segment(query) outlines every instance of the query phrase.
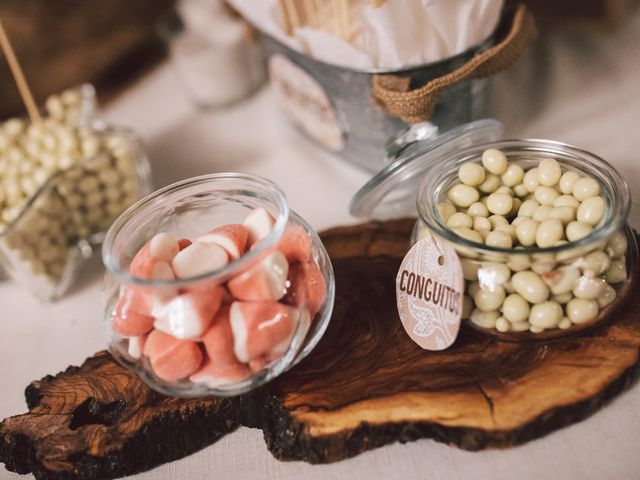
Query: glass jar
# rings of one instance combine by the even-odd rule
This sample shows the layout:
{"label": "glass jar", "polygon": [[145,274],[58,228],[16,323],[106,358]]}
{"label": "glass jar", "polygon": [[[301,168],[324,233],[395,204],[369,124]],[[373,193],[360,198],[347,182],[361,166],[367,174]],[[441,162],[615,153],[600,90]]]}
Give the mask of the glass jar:
{"label": "glass jar", "polygon": [[65,293],[76,277],[83,260],[91,256],[94,246],[100,243],[113,220],[142,196],[150,192],[150,167],[139,138],[130,130],[94,122],[91,129],[91,137],[98,143],[105,146],[95,154],[64,169],[59,169],[49,177],[35,193],[16,209],[0,229],[0,263],[8,276],[42,300],[49,301],[58,299]]}
{"label": "glass jar", "polygon": [[[635,237],[626,223],[630,205],[629,187],[617,171],[607,162],[591,153],[562,143],[544,140],[507,140],[479,145],[449,155],[427,170],[418,188],[417,203],[419,217],[412,239],[412,244],[426,235],[433,234],[451,244],[460,257],[465,281],[465,317],[473,328],[510,340],[547,340],[584,330],[606,319],[621,304],[631,287],[631,278],[637,267],[637,249]],[[458,168],[467,162],[480,163],[484,150],[495,148],[505,153],[510,163],[520,165],[525,172],[548,158],[556,159],[563,172],[573,171],[596,180],[606,203],[604,215],[591,233],[580,239],[545,248],[537,247],[500,248],[478,243],[463,237],[448,227],[438,207],[446,198],[447,189],[459,183]],[[562,321],[554,322],[555,313],[536,306],[544,303],[548,310],[550,303],[561,308]],[[529,322],[533,314],[542,317],[533,324]],[[520,294],[524,291],[529,296],[524,304]],[[500,304],[494,311],[490,306]]]}
{"label": "glass jar", "polygon": [[[463,317],[471,327],[506,340],[522,341],[555,339],[582,331],[612,317],[613,312],[622,305],[635,280],[638,254],[635,235],[626,224],[630,206],[629,187],[617,171],[604,160],[589,152],[558,142],[543,140],[503,140],[503,126],[495,120],[485,119],[449,130],[425,141],[404,136],[394,142],[401,147],[388,150],[390,164],[367,183],[353,198],[350,211],[357,216],[383,218],[414,215],[418,217],[411,239],[411,245],[428,235],[434,235],[453,246],[461,260],[465,282],[465,309]],[[463,237],[448,227],[442,203],[446,203],[448,189],[459,182],[458,168],[468,162],[480,164],[483,152],[491,147],[504,152],[510,164],[519,165],[525,172],[545,159],[556,159],[563,173],[569,170],[593,178],[597,183],[606,206],[603,216],[590,233],[578,240],[562,242],[546,248],[532,247],[498,248]],[[505,302],[514,292],[519,294],[524,288],[535,292],[526,299],[514,297]],[[546,306],[533,309],[534,305],[546,302]],[[529,321],[529,315],[535,316],[534,326]],[[513,233],[507,225],[506,229],[513,238]],[[561,313],[560,323],[555,321]],[[576,296],[580,301],[572,303]]]}
{"label": "glass jar", "polygon": [[[331,263],[318,235],[304,220],[289,208],[283,192],[273,183],[254,174],[224,173],[191,178],[161,189],[140,201],[119,217],[109,230],[103,245],[103,260],[108,270],[103,288],[105,306],[105,325],[108,332],[110,352],[120,363],[136,372],[151,388],[166,394],[185,397],[238,395],[263,385],[300,361],[315,347],[327,328],[334,302],[334,279]],[[167,232],[175,239],[188,239],[195,242],[188,247],[208,241],[214,227],[241,225],[248,214],[263,208],[273,221],[271,231],[235,256],[230,255],[229,263],[193,275],[175,274],[182,278],[146,279],[130,274],[132,259],[158,232]],[[282,290],[271,299],[239,293],[232,287],[237,280],[277,262],[269,259],[282,258],[286,254],[286,264],[279,263],[286,293]],[[155,306],[148,311],[149,322],[136,331],[125,331],[119,327],[118,307],[124,295],[141,294]],[[258,331],[278,324],[284,316],[293,319],[282,336],[277,335],[259,346],[260,340],[248,326],[251,318]],[[202,302],[219,303],[204,311],[195,330],[187,325],[186,305],[196,297]],[[301,239],[308,253],[306,258],[294,258],[282,247],[290,232],[302,232]],[[165,353],[161,342],[189,351],[189,359]],[[161,368],[161,355],[173,370],[169,373]],[[277,313],[253,314],[265,306]],[[170,261],[174,272],[178,272],[175,251]],[[173,316],[167,324],[165,315],[169,310]],[[221,300],[213,299],[216,294],[221,295]]]}

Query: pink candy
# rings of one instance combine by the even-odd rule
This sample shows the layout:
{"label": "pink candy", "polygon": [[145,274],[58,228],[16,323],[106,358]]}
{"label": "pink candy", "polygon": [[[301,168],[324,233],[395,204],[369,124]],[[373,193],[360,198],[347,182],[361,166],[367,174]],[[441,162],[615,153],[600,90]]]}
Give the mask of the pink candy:
{"label": "pink candy", "polygon": [[[214,388],[241,382],[279,358],[287,352],[297,331],[303,337],[310,327],[311,317],[318,312],[326,298],[326,286],[323,274],[312,259],[312,239],[303,227],[292,225],[287,228],[278,244],[266,251],[256,263],[224,284],[202,281],[181,286],[170,283],[164,286],[130,286],[122,289],[113,317],[113,330],[128,339],[128,353],[133,360],[146,356],[157,377],[168,382],[186,380]],[[243,223],[219,226],[193,241],[183,238],[178,240],[169,233],[157,233],[135,256],[130,267],[131,274],[140,278],[161,280],[188,279],[220,270],[231,261],[238,259],[273,231],[275,220],[265,209],[257,208],[248,215]]]}

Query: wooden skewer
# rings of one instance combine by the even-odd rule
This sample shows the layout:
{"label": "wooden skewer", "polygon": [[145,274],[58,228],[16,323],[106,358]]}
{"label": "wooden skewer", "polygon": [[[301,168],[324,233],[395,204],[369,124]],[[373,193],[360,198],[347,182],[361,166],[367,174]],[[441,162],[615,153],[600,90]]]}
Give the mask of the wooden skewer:
{"label": "wooden skewer", "polygon": [[41,117],[34,100],[31,91],[25,78],[19,63],[16,57],[10,41],[5,31],[1,21],[0,22],[0,45],[8,63],[15,81],[32,123],[37,123],[41,122]]}

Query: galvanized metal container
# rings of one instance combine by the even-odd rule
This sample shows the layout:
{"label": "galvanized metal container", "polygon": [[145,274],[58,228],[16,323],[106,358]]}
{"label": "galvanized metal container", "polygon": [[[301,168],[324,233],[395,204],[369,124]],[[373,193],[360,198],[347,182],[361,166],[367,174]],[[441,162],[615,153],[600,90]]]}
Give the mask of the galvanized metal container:
{"label": "galvanized metal container", "polygon": [[[374,74],[384,74],[411,76],[411,88],[421,86],[434,79],[450,73],[466,63],[477,54],[491,47],[494,43],[494,35],[480,44],[460,54],[441,61],[401,70],[357,70],[326,63],[297,52],[266,34],[261,34],[262,42],[269,64],[269,73],[279,101],[294,124],[312,141],[369,171],[377,172],[387,164],[386,155],[389,142],[408,128],[408,124],[396,117],[390,115],[377,105],[372,96],[372,85]],[[441,92],[430,122],[441,131],[488,116],[489,78],[460,81]],[[420,135],[430,132],[435,134],[436,128],[421,128]]]}

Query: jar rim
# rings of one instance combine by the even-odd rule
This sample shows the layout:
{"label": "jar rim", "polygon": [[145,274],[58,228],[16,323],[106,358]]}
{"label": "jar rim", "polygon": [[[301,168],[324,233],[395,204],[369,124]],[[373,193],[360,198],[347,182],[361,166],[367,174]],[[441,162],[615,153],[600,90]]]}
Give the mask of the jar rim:
{"label": "jar rim", "polygon": [[[605,239],[625,225],[630,209],[630,189],[628,184],[615,167],[600,157],[588,151],[563,142],[543,139],[506,139],[479,144],[448,155],[428,168],[420,182],[416,199],[416,204],[419,217],[431,231],[450,242],[470,248],[479,253],[492,254],[524,255],[561,252],[591,245]],[[580,166],[574,167],[584,175],[597,176],[596,180],[602,189],[603,185],[611,198],[604,217],[589,235],[577,240],[550,247],[527,247],[518,249],[489,246],[469,240],[457,234],[444,223],[437,210],[438,198],[437,192],[444,186],[435,184],[441,179],[438,173],[450,173],[460,165],[473,159],[477,161],[484,150],[490,148],[513,151],[552,154],[561,165],[567,165],[569,159],[580,160]],[[602,178],[608,179],[607,184],[603,183]]]}
{"label": "jar rim", "polygon": [[[102,247],[102,260],[109,272],[115,276],[119,282],[138,286],[157,287],[184,287],[199,281],[210,281],[225,277],[234,272],[251,266],[269,249],[274,246],[283,234],[289,218],[290,211],[284,192],[274,182],[261,176],[248,173],[226,172],[225,173],[209,174],[188,178],[161,188],[143,198],[131,206],[116,219],[107,232]],[[177,193],[198,185],[210,189],[212,185],[222,181],[229,182],[230,180],[244,182],[267,191],[273,196],[277,214],[272,231],[264,238],[259,241],[257,246],[238,258],[231,261],[223,267],[194,276],[180,279],[145,279],[134,276],[126,269],[121,268],[120,264],[113,252],[117,240],[126,225],[134,218],[144,214],[166,195]]]}

